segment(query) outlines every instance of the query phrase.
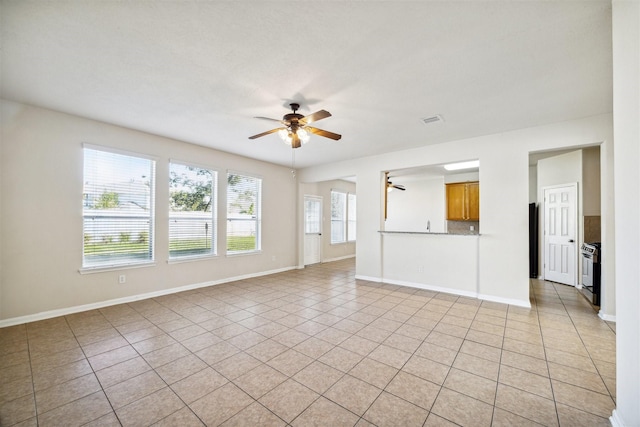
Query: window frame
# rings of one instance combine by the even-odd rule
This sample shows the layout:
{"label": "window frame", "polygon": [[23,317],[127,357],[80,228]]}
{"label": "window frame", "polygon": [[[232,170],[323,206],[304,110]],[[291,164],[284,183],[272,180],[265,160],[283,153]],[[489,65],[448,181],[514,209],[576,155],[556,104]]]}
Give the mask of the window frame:
{"label": "window frame", "polygon": [[219,226],[218,222],[218,207],[219,201],[218,182],[220,173],[218,169],[195,162],[186,161],[175,159],[169,159],[168,166],[168,178],[171,179],[172,165],[176,165],[195,168],[208,171],[212,174],[211,203],[211,213],[210,217],[211,223],[211,236],[208,238],[211,239],[211,249],[209,253],[171,256],[171,221],[172,217],[171,202],[171,186],[169,182],[169,190],[168,218],[167,229],[169,246],[167,247],[168,253],[168,263],[176,263],[194,260],[207,259],[218,257]]}
{"label": "window frame", "polygon": [[[350,228],[349,223],[354,221],[354,229],[355,225],[356,218],[351,219],[350,212],[349,213],[350,204],[349,200],[351,196],[356,197],[356,194],[348,191],[336,189],[331,189],[330,194],[330,245],[337,245],[351,243],[355,243],[356,239],[355,234],[351,240],[350,237]],[[343,214],[342,218],[333,218],[333,202],[334,194],[338,194],[342,195],[344,202]],[[334,240],[334,221],[342,223],[342,236],[341,240]],[[356,205],[357,207],[357,200]]]}
{"label": "window frame", "polygon": [[[348,193],[342,190],[332,189],[330,193],[330,244],[334,245],[347,243],[347,198]],[[344,202],[342,210],[342,218],[334,218],[334,195],[340,195]],[[341,236],[341,240],[334,240],[334,222],[338,222],[342,225]]]}
{"label": "window frame", "polygon": [[[226,191],[225,223],[226,227],[225,232],[225,246],[226,256],[237,256],[257,254],[262,252],[262,206],[263,180],[262,176],[234,170],[227,170],[226,177],[227,179],[225,187]],[[256,204],[256,211],[255,218],[247,219],[235,218],[231,218],[229,209],[230,203],[229,198],[230,190],[229,175],[236,175],[257,180],[257,192],[255,206]],[[246,250],[229,250],[229,241],[230,223],[234,221],[251,221],[255,222],[255,248]]]}
{"label": "window frame", "polygon": [[[82,274],[97,272],[118,270],[142,267],[154,266],[156,253],[155,246],[155,230],[156,214],[155,210],[156,198],[157,157],[136,152],[105,146],[83,143],[82,146],[83,169],[82,178],[82,247],[82,251],[81,266],[78,271]],[[150,175],[149,182],[149,216],[148,218],[149,224],[145,231],[148,230],[148,247],[149,257],[141,260],[134,260],[127,258],[120,262],[111,261],[103,263],[87,264],[85,256],[86,246],[85,220],[88,216],[85,211],[85,203],[87,192],[85,192],[85,184],[88,178],[85,174],[86,158],[86,150],[100,151],[106,153],[146,160],[149,161],[149,171]]]}

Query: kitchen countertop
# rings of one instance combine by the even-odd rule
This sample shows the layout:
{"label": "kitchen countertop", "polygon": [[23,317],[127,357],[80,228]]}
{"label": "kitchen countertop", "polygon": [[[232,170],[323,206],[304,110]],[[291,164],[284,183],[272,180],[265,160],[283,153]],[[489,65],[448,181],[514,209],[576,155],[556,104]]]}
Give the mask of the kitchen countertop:
{"label": "kitchen countertop", "polygon": [[458,236],[480,236],[480,233],[456,233],[434,232],[430,232],[408,231],[394,231],[380,230],[377,232],[384,234],[405,234],[428,235],[435,235]]}

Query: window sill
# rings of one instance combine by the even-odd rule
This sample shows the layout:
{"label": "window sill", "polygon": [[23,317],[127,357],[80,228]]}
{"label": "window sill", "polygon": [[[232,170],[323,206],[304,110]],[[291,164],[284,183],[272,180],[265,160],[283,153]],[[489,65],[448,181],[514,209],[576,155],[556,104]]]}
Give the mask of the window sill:
{"label": "window sill", "polygon": [[226,256],[229,257],[245,256],[250,255],[257,255],[262,253],[262,250],[253,250],[253,251],[233,252],[227,252]]}
{"label": "window sill", "polygon": [[156,264],[154,260],[149,262],[117,265],[98,266],[92,267],[83,267],[78,270],[80,274],[89,274],[116,271],[139,268],[154,267]]}
{"label": "window sill", "polygon": [[167,264],[177,264],[181,263],[198,261],[207,260],[217,259],[219,257],[216,255],[204,255],[202,256],[194,256],[175,258],[171,258],[167,260]]}

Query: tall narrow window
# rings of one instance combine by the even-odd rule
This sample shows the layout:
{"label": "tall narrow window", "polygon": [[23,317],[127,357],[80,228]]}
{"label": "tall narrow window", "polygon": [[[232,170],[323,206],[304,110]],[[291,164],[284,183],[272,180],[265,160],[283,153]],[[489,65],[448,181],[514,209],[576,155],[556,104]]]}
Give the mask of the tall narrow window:
{"label": "tall narrow window", "polygon": [[262,179],[234,173],[228,173],[227,178],[227,252],[231,254],[259,251],[261,247],[260,237],[261,229],[261,189]]}
{"label": "tall narrow window", "polygon": [[84,152],[83,227],[83,268],[116,267],[153,261],[154,198],[155,162],[146,158],[97,149],[85,145]]}
{"label": "tall narrow window", "polygon": [[346,242],[347,234],[347,193],[336,191],[331,191],[331,244]]}
{"label": "tall narrow window", "polygon": [[349,193],[347,203],[347,217],[348,221],[347,226],[347,240],[351,242],[356,240],[356,195]]}
{"label": "tall narrow window", "polygon": [[216,205],[217,171],[171,162],[169,170],[170,199],[169,204],[169,253],[171,259],[212,255],[216,254],[217,223],[216,218]]}

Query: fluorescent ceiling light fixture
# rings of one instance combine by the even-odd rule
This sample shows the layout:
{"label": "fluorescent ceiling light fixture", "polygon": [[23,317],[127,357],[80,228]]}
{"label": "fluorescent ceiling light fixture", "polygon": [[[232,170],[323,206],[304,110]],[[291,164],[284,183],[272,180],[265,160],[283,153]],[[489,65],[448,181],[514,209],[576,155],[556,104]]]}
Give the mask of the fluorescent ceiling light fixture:
{"label": "fluorescent ceiling light fixture", "polygon": [[473,160],[475,161],[471,161],[456,163],[444,165],[444,168],[449,171],[456,170],[475,168],[479,167],[479,160]]}

